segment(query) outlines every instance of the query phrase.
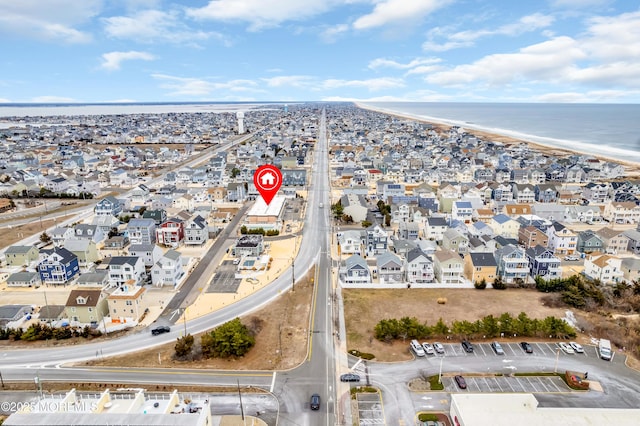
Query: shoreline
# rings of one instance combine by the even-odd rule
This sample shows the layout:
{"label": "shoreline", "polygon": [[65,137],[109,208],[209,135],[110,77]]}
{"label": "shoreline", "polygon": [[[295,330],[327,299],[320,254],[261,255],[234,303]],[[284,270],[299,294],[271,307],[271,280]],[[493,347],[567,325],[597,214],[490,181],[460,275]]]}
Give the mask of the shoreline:
{"label": "shoreline", "polygon": [[[640,162],[626,161],[617,158],[599,154],[592,154],[584,153],[574,150],[568,148],[564,148],[512,136],[485,130],[472,126],[460,126],[471,135],[478,136],[487,141],[493,141],[505,144],[518,144],[523,143],[528,145],[531,149],[550,156],[559,157],[573,155],[587,155],[605,162],[608,162],[622,165],[625,169],[625,177],[630,177],[629,174],[640,178]],[[436,130],[440,132],[445,131],[458,124],[450,124],[444,121],[440,121],[427,119],[421,116],[378,108],[358,102],[354,102],[355,107],[365,110],[372,111],[400,118],[433,125]]]}

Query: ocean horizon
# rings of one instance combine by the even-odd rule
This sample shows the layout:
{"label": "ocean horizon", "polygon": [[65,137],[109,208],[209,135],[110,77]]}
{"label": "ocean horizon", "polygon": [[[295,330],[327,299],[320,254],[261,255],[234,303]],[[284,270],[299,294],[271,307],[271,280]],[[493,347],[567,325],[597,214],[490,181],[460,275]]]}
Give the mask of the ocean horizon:
{"label": "ocean horizon", "polygon": [[597,104],[487,103],[413,102],[358,102],[359,105],[387,113],[394,113],[429,122],[458,126],[471,132],[476,130],[505,136],[550,147],[640,164],[640,104]]}
{"label": "ocean horizon", "polygon": [[[466,103],[444,102],[362,102],[358,101],[353,104],[392,114],[399,114],[419,120],[458,126],[471,132],[475,130],[502,135],[529,142],[591,155],[640,164],[640,126],[637,121],[640,116],[640,104],[573,104],[541,103]],[[318,103],[329,104],[333,102],[288,102],[282,101],[238,102],[205,101],[199,102],[106,102],[84,103],[0,103],[0,127],[7,127],[15,124],[8,118],[33,117],[178,113],[213,113],[247,111],[287,104]]]}

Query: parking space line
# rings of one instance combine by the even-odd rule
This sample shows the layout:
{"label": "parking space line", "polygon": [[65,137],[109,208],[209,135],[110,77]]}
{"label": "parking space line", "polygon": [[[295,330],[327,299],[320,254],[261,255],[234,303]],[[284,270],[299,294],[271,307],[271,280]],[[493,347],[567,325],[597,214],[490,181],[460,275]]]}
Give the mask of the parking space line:
{"label": "parking space line", "polygon": [[533,389],[534,392],[540,392],[536,387],[534,383],[531,381],[531,377],[526,377],[526,379],[529,383]]}
{"label": "parking space line", "polygon": [[499,380],[498,379],[494,377],[493,379],[492,377],[492,379],[500,390],[500,392],[505,392],[501,385]]}
{"label": "parking space line", "polygon": [[504,377],[504,383],[505,381],[507,385],[508,385],[512,392],[515,392],[515,390],[511,384],[511,379],[510,381],[508,377]]}
{"label": "parking space line", "polygon": [[558,382],[557,381],[550,377],[550,383],[552,384],[556,391],[560,392],[561,390],[558,386],[556,382]]}
{"label": "parking space line", "polygon": [[484,356],[487,356],[487,353],[484,348],[484,345],[477,345],[482,349]]}
{"label": "parking space line", "polygon": [[[518,356],[522,354],[517,352],[521,352],[522,351],[517,351],[513,349],[512,344],[507,344],[506,346],[510,349],[513,354],[513,355]],[[520,347],[519,346],[519,344],[516,344],[516,348]]]}
{"label": "parking space line", "polygon": [[544,389],[545,392],[549,392],[550,391],[548,386],[545,379],[544,381],[542,377],[537,377],[538,381]]}
{"label": "parking space line", "polygon": [[[526,392],[525,388],[524,387],[521,382],[521,378],[517,377],[515,377],[514,380],[509,380],[518,386],[521,390],[516,392]],[[514,390],[515,392],[515,387]]]}
{"label": "parking space line", "polygon": [[542,347],[541,344],[537,343],[535,343],[535,344],[543,355],[546,355],[546,353]]}
{"label": "parking space line", "polygon": [[[482,391],[482,390],[477,382],[477,380],[476,379],[472,379],[471,381],[474,386],[475,384],[475,386],[479,392]],[[469,386],[467,386],[467,391],[469,391]]]}

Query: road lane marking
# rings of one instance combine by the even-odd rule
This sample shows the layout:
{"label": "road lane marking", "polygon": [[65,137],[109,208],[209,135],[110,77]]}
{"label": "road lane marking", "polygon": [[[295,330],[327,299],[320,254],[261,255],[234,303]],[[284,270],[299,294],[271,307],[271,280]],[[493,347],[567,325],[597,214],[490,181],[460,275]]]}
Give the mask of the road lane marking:
{"label": "road lane marking", "polygon": [[276,377],[276,371],[273,372],[272,382],[270,387],[270,391],[272,394],[274,389]]}

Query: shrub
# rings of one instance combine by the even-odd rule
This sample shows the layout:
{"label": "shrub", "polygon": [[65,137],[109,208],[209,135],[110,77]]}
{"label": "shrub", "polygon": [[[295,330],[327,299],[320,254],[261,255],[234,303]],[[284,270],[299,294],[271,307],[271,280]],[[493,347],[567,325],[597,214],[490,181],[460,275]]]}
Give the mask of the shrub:
{"label": "shrub", "polygon": [[483,278],[481,281],[477,282],[477,280],[474,284],[474,287],[477,289],[482,290],[486,289],[487,285],[487,283],[485,279]]}

